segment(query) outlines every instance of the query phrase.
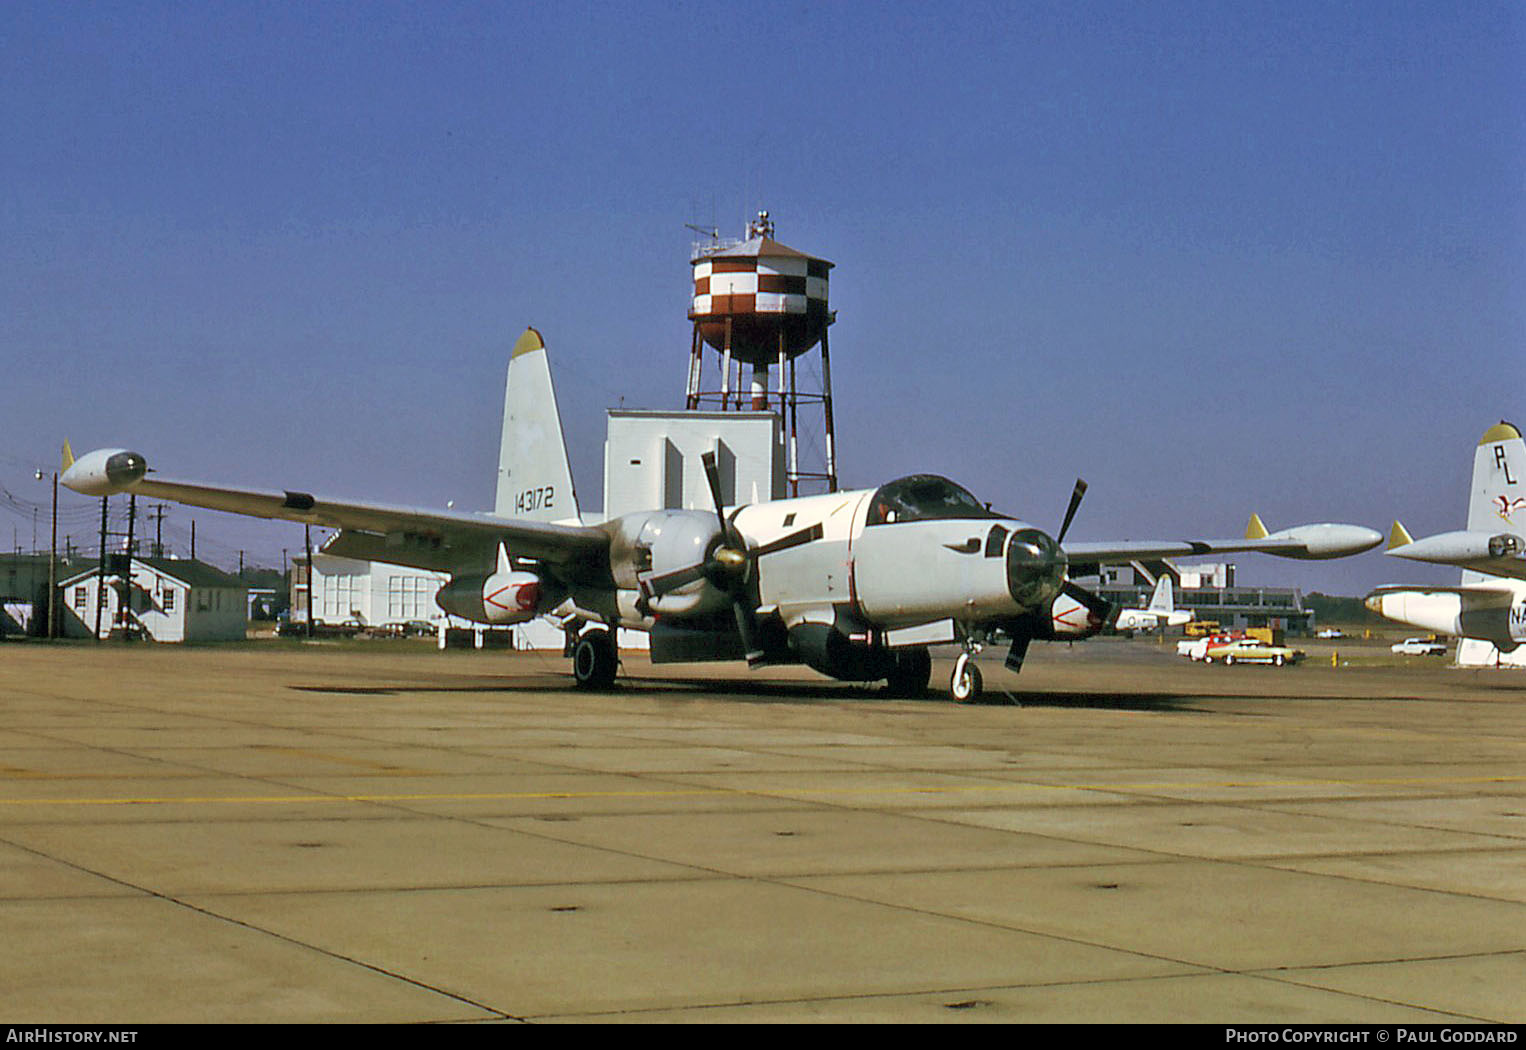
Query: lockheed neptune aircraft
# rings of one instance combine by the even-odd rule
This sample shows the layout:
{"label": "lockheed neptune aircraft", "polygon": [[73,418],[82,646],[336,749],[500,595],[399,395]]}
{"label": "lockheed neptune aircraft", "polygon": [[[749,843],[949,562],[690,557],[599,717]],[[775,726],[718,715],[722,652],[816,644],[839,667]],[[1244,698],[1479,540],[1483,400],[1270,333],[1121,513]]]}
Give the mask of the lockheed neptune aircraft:
{"label": "lockheed neptune aircraft", "polygon": [[929,686],[932,644],[961,646],[951,681],[954,698],[970,702],[981,695],[981,675],[971,658],[989,643],[1007,643],[1007,667],[1019,670],[1031,640],[1080,639],[1099,632],[1115,612],[1110,603],[1066,578],[1072,565],[1251,551],[1302,559],[1334,558],[1367,550],[1382,541],[1379,532],[1356,526],[1317,523],[1267,534],[1256,519],[1246,540],[1064,543],[1086,485],[1078,482],[1057,536],[991,508],[940,475],[916,474],[873,488],[725,507],[714,456],[704,457],[713,510],[660,509],[584,525],[579,517],[544,345],[538,331],[528,329],[510,355],[496,513],[474,514],[322,499],[305,492],[243,489],[167,479],[151,471],[143,455],[120,449],[97,449],[67,466],[63,483],[84,494],[138,493],[206,508],[338,528],[322,549],[335,555],[450,572],[436,602],[447,612],[484,624],[511,624],[546,615],[564,626],[575,681],[590,688],[611,685],[618,668],[615,628],[648,630],[654,663],[744,658],[750,666],[801,662],[834,679],[887,682],[895,695],[918,695]]}
{"label": "lockheed neptune aircraft", "polygon": [[1466,530],[1449,532],[1414,540],[1400,522],[1395,521],[1386,554],[1405,559],[1459,567],[1463,570],[1459,586],[1392,585],[1378,588],[1365,598],[1366,607],[1390,619],[1438,632],[1482,641],[1507,654],[1526,641],[1526,514],[1526,444],[1518,428],[1504,421],[1486,431],[1476,449]]}
{"label": "lockheed neptune aircraft", "polygon": [[1116,629],[1122,631],[1147,630],[1165,626],[1179,626],[1190,622],[1194,616],[1189,609],[1175,609],[1172,579],[1169,574],[1162,574],[1157,582],[1148,605],[1144,608],[1127,608],[1119,610],[1112,625]]}

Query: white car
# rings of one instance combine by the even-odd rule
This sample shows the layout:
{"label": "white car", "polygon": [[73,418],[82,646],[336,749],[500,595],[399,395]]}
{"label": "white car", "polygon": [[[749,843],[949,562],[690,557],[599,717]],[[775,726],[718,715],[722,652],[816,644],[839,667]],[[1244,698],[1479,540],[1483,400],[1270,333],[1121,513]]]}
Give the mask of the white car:
{"label": "white car", "polygon": [[1444,655],[1447,650],[1446,645],[1430,638],[1412,637],[1391,645],[1391,651],[1396,654],[1411,655]]}
{"label": "white car", "polygon": [[1326,628],[1317,632],[1316,637],[1320,639],[1339,639],[1347,637],[1342,630],[1335,628]]}

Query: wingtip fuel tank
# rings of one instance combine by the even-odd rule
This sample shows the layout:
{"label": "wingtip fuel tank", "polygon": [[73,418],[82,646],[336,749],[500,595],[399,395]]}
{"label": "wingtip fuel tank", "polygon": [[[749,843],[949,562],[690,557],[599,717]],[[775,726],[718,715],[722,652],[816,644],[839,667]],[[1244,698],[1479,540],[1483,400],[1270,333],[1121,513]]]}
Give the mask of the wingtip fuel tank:
{"label": "wingtip fuel tank", "polygon": [[90,496],[105,496],[124,491],[145,476],[148,470],[146,459],[139,453],[117,448],[96,450],[74,459],[60,477],[60,481],[71,490]]}

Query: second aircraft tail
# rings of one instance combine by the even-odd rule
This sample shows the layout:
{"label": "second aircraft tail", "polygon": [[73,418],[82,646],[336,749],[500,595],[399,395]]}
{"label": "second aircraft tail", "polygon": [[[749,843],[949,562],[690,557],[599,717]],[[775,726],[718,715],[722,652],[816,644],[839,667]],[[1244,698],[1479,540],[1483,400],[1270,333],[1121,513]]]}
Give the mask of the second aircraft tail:
{"label": "second aircraft tail", "polygon": [[[1504,531],[1526,533],[1526,444],[1519,429],[1512,424],[1502,421],[1485,432],[1477,447],[1470,491],[1467,529],[1474,532],[1497,533]],[[1466,569],[1461,580],[1465,584],[1492,578]]]}

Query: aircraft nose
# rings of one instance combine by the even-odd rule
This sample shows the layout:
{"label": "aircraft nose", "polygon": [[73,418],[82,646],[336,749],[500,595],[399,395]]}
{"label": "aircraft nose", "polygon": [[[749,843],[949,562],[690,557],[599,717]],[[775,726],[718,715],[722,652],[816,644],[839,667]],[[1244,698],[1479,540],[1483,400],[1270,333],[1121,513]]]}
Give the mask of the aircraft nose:
{"label": "aircraft nose", "polygon": [[1012,535],[1007,551],[1006,564],[1009,591],[1016,602],[1025,609],[1036,609],[1045,605],[1061,591],[1068,566],[1068,558],[1057,542],[1041,530],[1029,528],[1019,530]]}

